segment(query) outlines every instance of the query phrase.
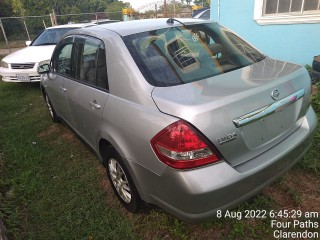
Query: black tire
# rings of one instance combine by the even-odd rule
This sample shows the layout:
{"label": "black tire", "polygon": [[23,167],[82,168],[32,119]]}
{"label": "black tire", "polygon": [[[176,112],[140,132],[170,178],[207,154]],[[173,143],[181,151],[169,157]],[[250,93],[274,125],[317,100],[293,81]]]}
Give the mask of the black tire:
{"label": "black tire", "polygon": [[142,205],[142,201],[139,194],[129,173],[121,157],[115,149],[110,147],[104,151],[104,163],[110,183],[116,195],[123,206],[130,212],[135,213],[139,211]]}
{"label": "black tire", "polygon": [[44,92],[44,97],[49,113],[50,116],[53,122],[57,123],[61,121],[60,120],[53,107],[51,103],[47,94],[45,93]]}

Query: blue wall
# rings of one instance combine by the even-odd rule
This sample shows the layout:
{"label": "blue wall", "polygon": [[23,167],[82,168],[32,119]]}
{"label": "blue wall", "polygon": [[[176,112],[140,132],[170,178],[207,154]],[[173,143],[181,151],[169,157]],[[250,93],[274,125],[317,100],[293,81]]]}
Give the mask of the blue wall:
{"label": "blue wall", "polygon": [[254,0],[220,0],[220,19],[218,19],[218,0],[211,0],[211,16],[212,20],[217,21],[234,31],[259,49],[267,55],[271,57],[304,65],[307,64],[311,65],[314,55],[320,55],[320,24],[297,24],[275,25],[258,25],[254,19]]}

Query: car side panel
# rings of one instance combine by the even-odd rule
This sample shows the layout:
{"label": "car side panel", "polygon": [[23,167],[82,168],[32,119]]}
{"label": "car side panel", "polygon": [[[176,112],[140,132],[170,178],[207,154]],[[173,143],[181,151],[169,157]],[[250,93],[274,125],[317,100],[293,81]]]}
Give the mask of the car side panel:
{"label": "car side panel", "polygon": [[[122,39],[119,35],[112,31],[103,29],[95,29],[96,37],[102,39],[104,42],[106,51],[107,67],[109,85],[110,93],[115,96],[137,103],[147,106],[157,108],[151,96],[151,92],[155,88],[149,84],[144,78],[124,43]],[[87,29],[81,29],[81,33],[86,34]]]}
{"label": "car side panel", "polygon": [[191,222],[198,223],[207,219],[214,218],[217,210],[223,210],[232,208],[256,194],[283,174],[302,158],[309,148],[311,146],[317,123],[317,118],[311,106],[306,115],[300,128],[284,141],[248,162],[234,168],[226,162],[222,162],[201,168],[184,171],[181,171],[168,167],[160,177],[133,162],[129,162],[133,170],[138,178],[137,182],[146,194],[144,200],[155,205],[159,206],[170,213],[186,221]]}
{"label": "car side panel", "polygon": [[[151,97],[151,93],[154,88],[145,80],[123,42],[120,36],[112,31],[103,30],[104,34],[100,33],[105,44],[109,87],[109,96],[103,114],[103,121],[101,127],[101,134],[99,139],[105,139],[113,145],[123,158],[137,163],[157,175],[161,175],[164,170],[167,166],[157,159],[150,145],[150,140],[160,131],[178,119],[169,115],[160,112]],[[134,172],[131,177],[136,178]],[[84,34],[87,29],[83,29]],[[98,28],[96,32],[98,36]],[[95,145],[99,146],[99,142]]]}
{"label": "car side panel", "polygon": [[[153,137],[165,127],[178,120],[177,118],[164,114],[153,108],[122,99],[110,94],[106,103],[103,115],[103,122],[101,126],[101,132],[100,139],[105,139],[113,145],[123,158],[138,164],[157,175],[161,175],[167,166],[158,159],[150,146],[150,142]],[[135,178],[136,173],[132,173],[132,177]]]}
{"label": "car side panel", "polygon": [[104,108],[109,94],[105,91],[103,91],[76,81],[71,80],[69,84],[68,100],[71,114],[74,120],[76,132],[94,149],[100,131],[102,120],[103,111],[105,110],[107,114],[107,112]]}
{"label": "car side panel", "polygon": [[48,75],[43,76],[42,85],[47,93],[53,107],[60,117],[69,125],[73,128],[74,127],[74,123],[70,110],[68,102],[68,94],[69,94],[68,90],[70,80],[67,78],[57,74],[53,73],[49,73]]}

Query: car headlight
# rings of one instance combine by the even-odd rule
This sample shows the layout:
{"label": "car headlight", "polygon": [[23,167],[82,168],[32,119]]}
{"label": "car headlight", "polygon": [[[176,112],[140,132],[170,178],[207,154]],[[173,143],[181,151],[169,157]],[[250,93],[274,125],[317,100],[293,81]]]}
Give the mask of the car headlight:
{"label": "car headlight", "polygon": [[9,66],[7,65],[9,64],[3,61],[1,61],[0,66],[4,68],[8,68]]}

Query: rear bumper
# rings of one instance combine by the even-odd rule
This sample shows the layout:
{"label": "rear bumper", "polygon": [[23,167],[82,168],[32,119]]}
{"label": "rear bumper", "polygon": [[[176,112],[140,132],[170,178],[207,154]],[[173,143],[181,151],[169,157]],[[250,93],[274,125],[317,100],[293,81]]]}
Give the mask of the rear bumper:
{"label": "rear bumper", "polygon": [[317,122],[317,118],[311,106],[306,115],[300,128],[279,144],[253,159],[234,168],[225,162],[197,169],[186,171],[178,171],[168,167],[164,173],[160,176],[154,174],[140,166],[131,162],[130,163],[135,176],[138,189],[143,199],[148,202],[157,205],[175,216],[188,222],[198,222],[215,217],[217,210],[229,209],[235,206],[254,195],[260,191],[275,180],[294,165],[298,160],[302,158],[311,145]]}

